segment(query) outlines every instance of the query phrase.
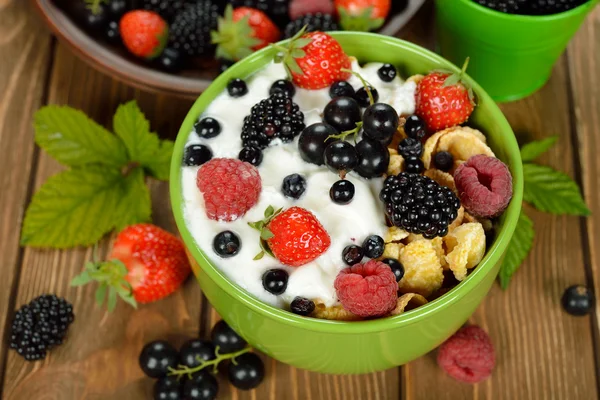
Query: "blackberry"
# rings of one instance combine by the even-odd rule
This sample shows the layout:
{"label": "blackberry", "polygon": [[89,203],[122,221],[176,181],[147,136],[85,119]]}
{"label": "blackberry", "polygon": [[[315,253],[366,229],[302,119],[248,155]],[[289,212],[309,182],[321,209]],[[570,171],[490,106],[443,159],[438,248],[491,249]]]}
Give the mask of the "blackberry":
{"label": "blackberry", "polygon": [[187,4],[192,2],[188,0],[140,0],[137,8],[142,8],[146,10],[153,11],[157,13],[163,17],[167,22],[171,22],[179,12],[181,12]]}
{"label": "blackberry", "polygon": [[546,15],[555,14],[567,11],[577,7],[585,3],[590,0],[534,0],[532,1],[527,1],[529,9],[527,14],[538,15]]}
{"label": "blackberry", "polygon": [[448,232],[448,227],[457,216],[457,212],[460,207],[460,201],[451,189],[440,185],[431,179],[417,174],[403,172],[395,176],[389,175],[384,182],[384,186],[379,195],[380,199],[385,205],[386,215],[393,224],[411,233],[422,234],[426,238],[431,239],[437,236],[444,237]]}
{"label": "blackberry", "polygon": [[290,142],[305,129],[304,115],[299,109],[298,105],[282,92],[276,92],[253,106],[251,110],[251,114],[245,117],[241,136],[244,147],[254,146],[260,149],[266,148],[272,140],[278,138],[285,142]]}
{"label": "blackberry", "polygon": [[297,33],[306,25],[306,32],[321,31],[335,31],[339,30],[339,26],[333,17],[328,14],[317,13],[313,14],[309,13],[293,20],[286,25],[284,31],[284,38],[291,38]]}
{"label": "blackberry", "polygon": [[176,15],[170,27],[170,36],[169,47],[173,48],[189,56],[196,56],[207,55],[213,52],[215,47],[211,41],[211,31],[217,29],[217,20],[219,16],[219,6],[211,0],[198,0],[196,3],[185,5],[185,8]]}
{"label": "blackberry", "polygon": [[410,138],[406,138],[399,143],[398,148],[398,153],[404,158],[415,157],[420,158],[423,152],[423,147],[421,142],[417,139]]}
{"label": "blackberry", "polygon": [[267,14],[277,25],[284,26],[289,20],[288,11],[290,0],[228,0],[234,8],[245,6],[248,7],[255,8]]}
{"label": "blackberry", "polygon": [[62,343],[67,332],[69,326],[74,320],[72,305],[65,300],[54,295],[43,295],[34,299],[28,304],[21,307],[16,313],[12,322],[10,340],[10,348],[14,349],[29,362],[45,358],[46,352],[53,347]]}
{"label": "blackberry", "polygon": [[527,13],[527,4],[529,0],[474,0],[479,4],[483,6],[487,7],[500,12],[512,14],[523,14]]}

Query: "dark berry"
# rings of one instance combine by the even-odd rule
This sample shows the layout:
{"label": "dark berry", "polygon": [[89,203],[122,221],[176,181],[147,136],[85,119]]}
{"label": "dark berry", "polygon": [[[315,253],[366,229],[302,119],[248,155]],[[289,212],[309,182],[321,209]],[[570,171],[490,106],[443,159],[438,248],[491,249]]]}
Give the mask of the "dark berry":
{"label": "dark berry", "polygon": [[435,154],[433,158],[434,165],[438,169],[446,172],[450,171],[453,166],[454,162],[452,154],[446,151],[440,151]]}
{"label": "dark berry", "polygon": [[381,201],[384,202],[386,214],[392,224],[412,233],[421,234],[428,239],[432,239],[437,236],[445,236],[448,232],[448,225],[458,216],[457,212],[460,207],[460,202],[452,190],[439,184],[427,177],[412,173],[402,172],[396,176],[391,175],[386,178],[379,196]]}
{"label": "dark berry", "polygon": [[140,354],[139,359],[139,365],[146,376],[153,378],[160,378],[166,376],[169,371],[169,367],[176,368],[178,361],[178,353],[167,341],[154,341],[145,345]]}
{"label": "dark berry", "polygon": [[182,394],[182,384],[176,376],[165,376],[155,382],[153,390],[153,400],[176,400],[183,399]]}
{"label": "dark berry", "polygon": [[364,251],[362,247],[355,245],[348,245],[343,249],[342,254],[342,258],[345,263],[350,266],[354,265],[358,263],[363,259],[364,255]]}
{"label": "dark berry", "polygon": [[290,198],[299,199],[305,191],[307,186],[306,179],[302,176],[298,174],[292,174],[285,177],[283,181],[281,190],[285,196]]}
{"label": "dark berry", "polygon": [[131,4],[130,0],[110,0],[107,5],[107,10],[109,14],[117,20],[124,15],[127,11],[131,10]]}
{"label": "dark berry", "polygon": [[421,159],[417,157],[411,156],[405,158],[405,171],[409,173],[411,173],[420,174],[424,169],[424,165]]}
{"label": "dark berry", "polygon": [[329,94],[332,99],[339,97],[348,97],[352,98],[355,94],[355,90],[349,82],[345,81],[337,81],[331,85],[329,90]]}
{"label": "dark berry", "polygon": [[426,127],[425,123],[419,116],[415,115],[410,115],[406,120],[403,128],[406,134],[410,138],[420,140],[426,136]]}
{"label": "dark berry", "polygon": [[378,70],[378,75],[381,80],[385,82],[390,82],[394,80],[397,75],[397,73],[396,69],[393,65],[389,64],[383,64]]}
{"label": "dark berry", "polygon": [[[230,0],[227,2],[231,3],[234,8],[245,6],[257,9],[265,13],[279,26],[284,26],[289,21],[288,10],[290,0]],[[226,3],[225,1],[221,1],[221,3]]]}
{"label": "dark berry", "polygon": [[562,305],[565,311],[570,314],[576,316],[584,316],[591,312],[594,306],[595,300],[594,296],[591,290],[585,286],[581,285],[574,285],[566,289],[562,297]]}
{"label": "dark berry", "polygon": [[329,192],[331,200],[335,203],[342,205],[349,204],[352,200],[355,194],[355,186],[350,181],[346,180],[339,180],[332,185]]}
{"label": "dark berry", "polygon": [[184,0],[137,0],[137,6],[146,10],[153,11],[157,13],[167,21],[171,22],[179,12],[183,11],[184,7],[190,1]]}
{"label": "dark berry", "polygon": [[304,316],[309,316],[313,312],[315,308],[315,303],[311,300],[300,296],[294,298],[290,305],[290,309],[293,313]]}
{"label": "dark berry", "polygon": [[235,62],[230,60],[220,58],[219,60],[218,58],[219,64],[218,69],[220,74],[224,72],[232,66]]}
{"label": "dark berry", "polygon": [[262,279],[263,287],[266,291],[275,295],[279,295],[285,292],[287,285],[289,276],[286,270],[279,269],[272,269],[266,271],[263,275]]}
{"label": "dark berry", "polygon": [[327,139],[331,136],[339,133],[336,129],[329,125],[324,123],[315,123],[305,128],[300,135],[298,143],[299,152],[303,160],[309,163],[320,165],[324,164],[324,151],[327,145],[336,140],[334,139]]}
{"label": "dark berry", "polygon": [[178,50],[185,56],[193,57],[207,55],[211,54],[214,50],[215,46],[212,41],[210,32],[217,29],[217,21],[219,17],[219,6],[212,0],[197,0],[186,5],[174,18],[169,28],[169,42],[168,46]]}
{"label": "dark berry", "polygon": [[241,350],[247,346],[247,342],[232,329],[224,320],[221,320],[215,324],[211,332],[211,340],[215,347],[219,346],[219,353],[224,354],[236,352]]}
{"label": "dark berry", "polygon": [[228,376],[231,383],[236,387],[243,390],[249,390],[258,386],[264,378],[265,372],[264,365],[261,359],[255,353],[244,353],[235,359],[236,363],[230,363],[228,367]]}
{"label": "dark berry", "polygon": [[238,158],[242,161],[247,162],[255,166],[259,166],[263,159],[263,155],[262,150],[257,147],[249,146],[251,147],[244,147],[240,152]]}
{"label": "dark berry", "polygon": [[192,339],[184,343],[179,352],[179,363],[188,367],[193,368],[201,364],[201,360],[207,361],[215,359],[216,357],[214,344],[208,341],[197,339]]}
{"label": "dark berry", "polygon": [[215,237],[213,241],[213,248],[216,253],[222,258],[226,258],[234,256],[239,252],[241,245],[240,238],[234,233],[228,230],[219,233]]}
{"label": "dark berry", "polygon": [[362,246],[365,256],[369,258],[374,259],[381,257],[383,255],[384,251],[385,244],[383,238],[377,235],[370,235],[363,241]]}
{"label": "dark berry", "polygon": [[94,34],[102,34],[108,23],[109,19],[115,19],[108,11],[106,4],[102,2],[100,2],[93,12],[91,7],[88,7],[87,3],[83,1],[78,1],[76,2],[71,2],[67,10],[73,21],[89,33]]}
{"label": "dark berry", "polygon": [[[354,98],[360,106],[364,108],[368,107],[371,103],[367,90],[363,87],[362,87],[355,92]],[[369,89],[373,98],[373,103],[377,103],[379,99],[378,91],[369,85]]]}
{"label": "dark berry", "polygon": [[347,172],[355,168],[358,163],[358,156],[354,147],[350,143],[343,141],[338,141],[330,144],[325,148],[324,157],[325,164],[334,172],[343,171]]}
{"label": "dark berry", "polygon": [[184,63],[184,59],[180,51],[174,48],[166,47],[157,59],[157,63],[159,68],[167,72],[173,73],[178,72],[183,69]]}
{"label": "dark berry", "polygon": [[221,132],[221,126],[219,122],[215,119],[211,117],[206,117],[201,120],[194,125],[195,132],[202,138],[209,139],[218,136]]}
{"label": "dark berry", "polygon": [[245,117],[241,135],[242,140],[244,147],[253,146],[262,149],[266,148],[272,140],[278,138],[287,143],[292,141],[296,136],[300,134],[305,127],[304,120],[304,115],[299,109],[298,105],[293,102],[291,98],[280,92],[276,92],[253,106],[251,110],[251,114]]}
{"label": "dark berry", "polygon": [[291,38],[305,26],[305,32],[321,31],[322,32],[339,30],[339,26],[331,15],[319,13],[311,14],[313,13],[308,13],[288,23],[284,29],[284,38]]}
{"label": "dark berry", "polygon": [[227,90],[230,96],[236,98],[241,97],[247,94],[248,92],[248,88],[246,83],[244,80],[237,78],[233,78],[235,79],[230,80],[227,86]]}
{"label": "dark berry", "polygon": [[113,44],[119,44],[121,43],[121,39],[119,26],[119,22],[114,20],[109,22],[108,22],[105,33],[105,36],[108,41]]}
{"label": "dark berry", "polygon": [[[529,8],[526,12],[533,15],[548,15],[560,13],[570,10],[590,0],[534,0],[530,1],[524,0],[516,0],[520,3],[525,3]],[[508,11],[511,13],[521,13],[518,11]],[[508,0],[504,1],[511,3]]]}
{"label": "dark berry", "polygon": [[391,269],[395,276],[397,282],[398,282],[403,278],[405,271],[403,265],[397,260],[389,258],[383,259],[383,263],[389,265]]}
{"label": "dark berry", "polygon": [[187,166],[198,166],[203,164],[207,162],[212,159],[212,152],[207,146],[199,144],[191,145],[186,148],[184,158],[184,164]]}
{"label": "dark berry", "polygon": [[213,400],[217,398],[219,386],[215,377],[205,370],[202,370],[193,374],[191,379],[186,380],[183,386],[183,390],[182,392],[184,400]]}
{"label": "dark berry", "polygon": [[340,132],[351,130],[356,127],[356,123],[361,121],[361,112],[358,104],[353,98],[342,96],[344,97],[336,97],[329,102],[325,108],[323,116],[325,122],[332,126]]}
{"label": "dark berry", "polygon": [[271,87],[269,92],[271,95],[275,93],[280,92],[290,97],[294,96],[296,91],[294,84],[289,80],[285,79],[281,79],[274,82]]}
{"label": "dark berry", "polygon": [[376,103],[367,107],[363,116],[363,129],[364,133],[368,138],[386,143],[389,143],[393,136],[397,131],[399,123],[399,118],[394,108],[388,104],[380,103]]}
{"label": "dark berry", "polygon": [[411,138],[406,138],[401,141],[398,146],[398,152],[405,160],[409,157],[421,157],[423,152],[423,148],[422,144],[419,140]]}
{"label": "dark berry", "polygon": [[378,141],[367,139],[362,139],[356,146],[356,152],[358,156],[358,163],[354,170],[363,177],[368,178],[380,177],[386,172],[389,164],[390,157],[388,149],[380,142]]}

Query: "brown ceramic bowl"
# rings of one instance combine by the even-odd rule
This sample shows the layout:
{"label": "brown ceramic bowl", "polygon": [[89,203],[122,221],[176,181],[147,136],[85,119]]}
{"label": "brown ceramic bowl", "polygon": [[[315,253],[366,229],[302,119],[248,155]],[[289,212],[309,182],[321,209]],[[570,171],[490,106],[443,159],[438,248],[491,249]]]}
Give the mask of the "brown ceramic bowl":
{"label": "brown ceramic bowl", "polygon": [[[213,60],[200,61],[194,65],[192,69],[185,70],[177,74],[163,72],[130,55],[122,46],[108,44],[92,37],[78,26],[57,6],[53,0],[34,0],[35,4],[52,31],[80,57],[93,67],[119,80],[138,88],[158,93],[176,95],[181,97],[196,98],[206,89],[218,74],[218,63]],[[401,13],[391,16],[379,32],[388,35],[394,35],[412,16],[425,0],[408,0],[408,4]]]}

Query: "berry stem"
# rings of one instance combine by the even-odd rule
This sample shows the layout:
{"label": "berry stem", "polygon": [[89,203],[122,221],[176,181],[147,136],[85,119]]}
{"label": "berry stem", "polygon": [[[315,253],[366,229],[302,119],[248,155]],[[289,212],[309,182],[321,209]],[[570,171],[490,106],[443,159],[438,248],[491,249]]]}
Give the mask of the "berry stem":
{"label": "berry stem", "polygon": [[356,127],[353,129],[342,132],[340,134],[334,135],[330,135],[324,140],[326,141],[330,139],[336,139],[345,140],[347,136],[353,135],[356,142],[356,137],[363,125],[363,121],[358,121],[360,122],[356,122]]}
{"label": "berry stem", "polygon": [[90,10],[94,15],[99,13],[100,9],[99,8],[101,3],[108,4],[108,0],[84,0]]}
{"label": "berry stem", "polygon": [[468,67],[469,61],[470,61],[470,57],[467,57],[461,69],[460,78],[462,78],[465,74]]}
{"label": "berry stem", "polygon": [[374,98],[373,96],[370,88],[372,87],[359,73],[349,69],[344,68],[340,69],[345,72],[348,72],[357,77],[361,82],[366,91],[369,98],[370,104],[373,105],[374,103]]}
{"label": "berry stem", "polygon": [[218,366],[222,361],[229,360],[235,364],[236,362],[235,358],[252,350],[249,346],[243,349],[233,353],[223,354],[219,354],[219,346],[217,346],[215,350],[215,359],[206,361],[198,357],[197,360],[201,363],[197,366],[191,368],[181,364],[176,368],[169,367],[169,376],[176,376],[179,378],[184,375],[187,375],[190,380],[193,374],[202,370],[212,365],[212,374],[218,374]]}

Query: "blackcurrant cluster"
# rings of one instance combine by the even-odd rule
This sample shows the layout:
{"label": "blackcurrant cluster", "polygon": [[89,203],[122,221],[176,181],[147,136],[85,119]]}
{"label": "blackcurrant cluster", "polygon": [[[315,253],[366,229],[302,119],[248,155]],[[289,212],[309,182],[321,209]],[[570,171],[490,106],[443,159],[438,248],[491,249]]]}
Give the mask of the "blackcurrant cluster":
{"label": "blackcurrant cluster", "polygon": [[185,400],[199,399],[206,400],[212,400],[217,397],[219,385],[215,376],[218,372],[217,367],[223,362],[227,363],[227,372],[229,380],[235,387],[244,390],[249,390],[258,386],[264,378],[265,370],[263,362],[247,345],[246,341],[237,334],[225,321],[221,320],[213,328],[211,334],[211,340],[192,339],[183,344],[179,351],[166,341],[154,341],[145,345],[139,357],[139,364],[143,372],[149,377],[157,380],[154,386],[154,399]]}
{"label": "blackcurrant cluster", "polygon": [[69,325],[74,321],[72,305],[65,300],[54,295],[42,295],[23,306],[16,312],[11,325],[10,348],[14,349],[29,362],[45,358],[48,350],[62,343],[67,333]]}

